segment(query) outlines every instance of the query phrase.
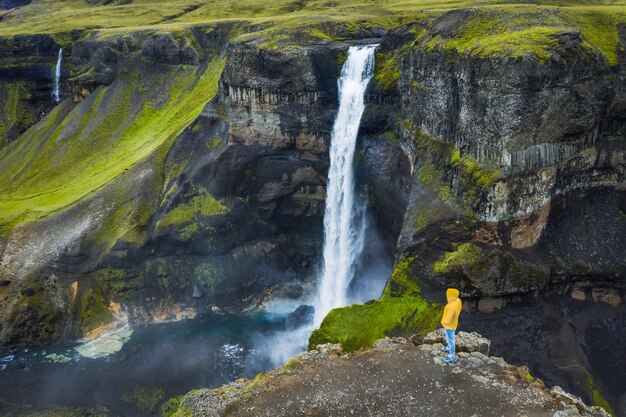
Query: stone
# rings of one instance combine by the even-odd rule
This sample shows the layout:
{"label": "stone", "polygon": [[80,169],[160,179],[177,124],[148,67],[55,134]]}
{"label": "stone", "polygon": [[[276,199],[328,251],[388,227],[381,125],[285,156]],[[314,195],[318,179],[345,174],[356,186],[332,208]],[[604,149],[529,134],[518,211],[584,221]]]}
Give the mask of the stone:
{"label": "stone", "polygon": [[571,298],[576,300],[583,301],[586,299],[586,295],[583,289],[577,288],[575,288],[571,293]]}
{"label": "stone", "polygon": [[301,305],[288,315],[286,319],[285,324],[286,329],[295,329],[313,323],[315,312],[315,307],[308,305]]}
{"label": "stone", "polygon": [[343,354],[343,350],[340,344],[333,344],[327,343],[329,344],[322,344],[317,346],[316,349],[318,353],[329,355],[339,355]]}
{"label": "stone", "polygon": [[[473,332],[470,333],[461,331],[456,334],[456,352],[479,352],[487,356],[489,355],[490,345],[490,341],[477,333]],[[445,341],[444,330],[441,328],[427,334],[423,338],[423,343],[437,347],[443,347]]]}
{"label": "stone", "polygon": [[480,299],[478,303],[478,311],[484,313],[492,313],[497,310],[503,307],[505,301],[501,298],[485,297]]}
{"label": "stone", "polygon": [[487,356],[489,355],[490,347],[490,341],[479,334],[474,332],[466,333],[468,332],[458,332],[456,339],[456,346],[457,352],[479,352]]}
{"label": "stone", "polygon": [[386,337],[387,338],[377,340],[373,345],[371,349],[380,350],[396,350],[400,347],[409,343],[405,338],[400,337],[396,338],[392,338]]}
{"label": "stone", "polygon": [[613,306],[618,306],[621,302],[621,297],[616,289],[606,288],[596,288],[598,287],[592,289],[592,297],[594,302],[601,302],[609,304]]}
{"label": "stone", "polygon": [[424,344],[424,336],[419,334],[415,334],[411,336],[410,335],[409,340],[410,342],[417,346]]}
{"label": "stone", "polygon": [[427,344],[432,345],[436,343],[441,343],[445,342],[445,339],[444,330],[441,328],[438,329],[433,331],[423,336],[423,343]]}

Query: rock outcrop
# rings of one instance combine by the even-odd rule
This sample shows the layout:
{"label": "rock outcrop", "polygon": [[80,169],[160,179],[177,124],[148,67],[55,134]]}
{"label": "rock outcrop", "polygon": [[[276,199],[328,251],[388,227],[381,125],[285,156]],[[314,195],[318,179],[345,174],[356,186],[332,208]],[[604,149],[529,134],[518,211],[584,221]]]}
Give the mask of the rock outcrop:
{"label": "rock outcrop", "polygon": [[166,403],[163,408],[166,417],[183,412],[194,417],[243,416],[300,416],[304,415],[325,416],[358,416],[471,415],[576,417],[581,416],[609,417],[608,413],[600,407],[589,407],[578,398],[564,391],[559,387],[547,388],[542,381],[529,374],[527,368],[509,365],[502,358],[489,356],[479,351],[488,341],[475,334],[459,333],[457,341],[463,349],[456,364],[449,365],[442,362],[440,335],[426,335],[424,343],[415,345],[404,338],[388,338],[377,341],[371,350],[346,355],[339,345],[319,345],[316,350],[298,355],[282,368],[258,376],[253,380],[240,379],[231,384],[212,390],[207,389],[195,391]]}

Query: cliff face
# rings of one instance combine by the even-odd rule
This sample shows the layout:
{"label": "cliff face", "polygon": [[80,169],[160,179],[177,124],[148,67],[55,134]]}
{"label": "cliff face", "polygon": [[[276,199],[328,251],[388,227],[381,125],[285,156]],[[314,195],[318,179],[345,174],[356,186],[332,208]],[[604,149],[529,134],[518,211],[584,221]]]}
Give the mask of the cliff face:
{"label": "cliff face", "polygon": [[[320,259],[328,146],[337,100],[337,78],[346,44],[339,43],[279,52],[227,41],[240,28],[235,25],[219,25],[168,34],[139,32],[109,37],[88,36],[65,47],[69,73],[64,83],[64,101],[2,153],[6,195],[1,241],[4,303],[2,337],[4,343],[41,343],[64,337],[76,337],[113,318],[106,308],[110,301],[123,302],[137,322],[168,321],[207,312],[234,311],[255,307],[269,297],[299,298],[316,277]],[[395,175],[389,168],[383,173],[378,166],[367,173],[377,193],[366,198],[388,200],[396,193],[384,190],[385,176]],[[391,259],[402,209],[395,208],[383,216],[396,216],[394,229],[384,231],[384,257]],[[396,149],[376,144],[378,159],[392,151],[394,159],[406,157]],[[34,197],[26,192],[38,189],[44,194]],[[31,202],[21,206],[14,201],[32,198]],[[42,207],[30,209],[37,199]],[[187,103],[181,97],[194,94]]]}
{"label": "cliff face", "polygon": [[0,149],[17,138],[27,129],[41,119],[42,115],[54,107],[52,92],[55,65],[60,47],[50,35],[39,35],[37,36],[18,36],[0,41],[0,59],[3,63],[0,69],[0,129]]}
{"label": "cliff face", "polygon": [[[401,56],[400,73],[396,89],[401,96],[402,133],[413,142],[415,157],[415,180],[411,198],[413,210],[407,216],[399,250],[400,254],[429,243],[434,236],[448,240],[453,244],[438,244],[448,253],[426,254],[434,268],[424,268],[419,272],[431,277],[435,285],[442,276],[469,295],[497,295],[529,291],[553,282],[589,277],[617,282],[624,270],[624,242],[620,236],[625,226],[623,213],[624,199],[624,72],[621,66],[609,66],[603,54],[590,52],[579,33],[566,32],[558,37],[558,45],[546,61],[465,55],[445,50],[413,50]],[[436,23],[427,37],[443,36],[456,30],[454,16],[446,16]],[[455,217],[463,223],[454,230],[443,227]],[[472,258],[462,265],[454,263],[466,254]],[[442,204],[448,209],[448,215],[436,208]],[[457,247],[469,240],[472,246]]]}

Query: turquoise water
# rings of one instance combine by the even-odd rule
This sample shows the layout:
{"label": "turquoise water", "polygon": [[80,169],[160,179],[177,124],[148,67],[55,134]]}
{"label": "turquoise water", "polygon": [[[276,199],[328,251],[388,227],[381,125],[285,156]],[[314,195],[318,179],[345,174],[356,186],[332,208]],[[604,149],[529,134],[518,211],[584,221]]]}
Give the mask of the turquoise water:
{"label": "turquoise water", "polygon": [[[18,408],[25,404],[37,408],[57,406],[106,406],[115,416],[141,416],[158,415],[136,405],[128,396],[140,389],[162,393],[164,399],[185,393],[192,389],[204,387],[214,387],[232,381],[241,376],[251,377],[272,367],[271,362],[259,346],[259,342],[284,328],[284,321],[275,317],[259,315],[233,318],[198,320],[149,326],[136,329],[130,339],[118,353],[102,359],[89,359],[80,357],[71,346],[61,346],[33,349],[20,349],[4,352],[0,359],[0,396],[0,416],[13,416]],[[61,354],[72,359],[65,363],[52,363],[45,356],[52,353]]]}

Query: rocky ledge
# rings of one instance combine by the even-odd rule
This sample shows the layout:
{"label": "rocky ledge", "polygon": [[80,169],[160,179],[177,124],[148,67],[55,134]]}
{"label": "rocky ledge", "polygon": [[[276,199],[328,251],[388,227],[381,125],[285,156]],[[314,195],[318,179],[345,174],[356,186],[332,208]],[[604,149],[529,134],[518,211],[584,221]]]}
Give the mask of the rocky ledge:
{"label": "rocky ledge", "polygon": [[168,401],[163,408],[164,417],[183,416],[205,417],[238,416],[406,416],[424,415],[445,416],[539,416],[562,417],[587,416],[610,417],[603,408],[586,406],[579,398],[567,393],[559,387],[547,388],[542,381],[531,376],[526,367],[517,367],[506,363],[502,358],[489,356],[490,341],[475,333],[460,332],[457,337],[458,362],[453,364],[442,363],[443,332],[436,331],[424,336],[388,338],[378,340],[371,349],[346,354],[339,345],[328,344],[320,345],[314,350],[300,354],[283,367],[249,380],[243,378],[219,388],[198,390]]}

